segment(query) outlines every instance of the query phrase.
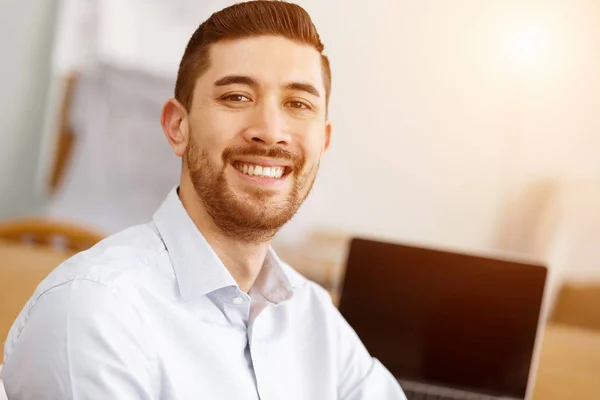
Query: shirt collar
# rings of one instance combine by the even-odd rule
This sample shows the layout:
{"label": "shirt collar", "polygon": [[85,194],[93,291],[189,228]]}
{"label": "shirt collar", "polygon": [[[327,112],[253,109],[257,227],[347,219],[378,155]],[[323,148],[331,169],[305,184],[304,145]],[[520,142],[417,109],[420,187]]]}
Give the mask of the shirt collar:
{"label": "shirt collar", "polygon": [[250,292],[258,292],[268,301],[272,303],[277,304],[283,301],[288,300],[292,297],[295,286],[294,276],[285,273],[282,263],[272,248],[268,252],[260,272]]}
{"label": "shirt collar", "polygon": [[[234,279],[222,262],[193,222],[180,200],[177,186],[168,195],[164,202],[154,214],[153,221],[165,245],[173,267],[181,296],[183,301],[190,301],[222,288],[230,286],[238,286]],[[255,284],[260,291],[268,300],[275,303],[291,298],[296,282],[296,275],[287,269],[271,247],[265,259],[263,266]]]}

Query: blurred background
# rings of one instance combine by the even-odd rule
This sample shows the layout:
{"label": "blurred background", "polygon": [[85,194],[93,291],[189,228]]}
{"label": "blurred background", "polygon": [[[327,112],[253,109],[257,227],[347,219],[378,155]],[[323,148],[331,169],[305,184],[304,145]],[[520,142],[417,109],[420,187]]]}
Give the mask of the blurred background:
{"label": "blurred background", "polygon": [[[486,255],[507,255],[541,261],[550,268],[549,305],[555,321],[600,330],[600,2],[596,0],[560,0],[552,2],[531,0],[370,0],[297,0],[311,15],[320,32],[332,64],[333,84],[330,112],[334,127],[333,139],[312,194],[294,219],[278,235],[273,244],[294,267],[334,292],[339,287],[349,237],[360,236]],[[114,232],[134,224],[147,222],[179,177],[180,161],[172,154],[159,126],[159,113],[164,100],[171,96],[178,63],[191,33],[212,13],[235,2],[224,0],[3,0],[0,22],[0,262],[19,276],[18,280],[0,280],[0,304],[23,304],[32,291],[18,291],[19,281],[34,285],[65,257]],[[17,237],[26,244],[25,251],[7,243]],[[31,245],[43,242],[49,249]]]}
{"label": "blurred background", "polygon": [[[333,142],[313,192],[295,219],[282,231],[275,242],[283,251],[314,248],[315,257],[328,253],[326,247],[353,234],[475,252],[509,252],[549,262],[556,279],[600,280],[600,157],[600,4],[597,0],[531,1],[460,0],[452,1],[326,1],[306,0],[297,2],[308,10],[321,34],[333,67],[331,118],[334,124]],[[170,151],[159,125],[159,111],[165,99],[171,95],[178,63],[192,31],[213,12],[235,1],[87,0],[4,0],[0,28],[0,81],[0,221],[33,216],[53,217],[78,223],[107,234],[147,220],[177,180],[180,164]],[[306,243],[316,234],[320,244]]]}
{"label": "blurred background", "polygon": [[[416,1],[402,0],[305,0],[296,2],[307,8],[320,32],[332,64],[333,84],[330,115],[334,126],[333,143],[324,160],[313,192],[293,221],[282,230],[273,243],[285,259],[308,276],[334,290],[339,285],[348,237],[363,236],[481,254],[508,254],[544,262],[550,267],[552,302],[565,285],[582,285],[591,290],[600,282],[600,6],[599,0],[520,1],[492,0]],[[180,161],[172,154],[159,126],[159,113],[164,100],[171,96],[178,64],[190,34],[212,13],[235,2],[224,0],[3,0],[0,26],[0,222],[13,230],[53,222],[65,230],[80,229],[99,238],[134,224],[147,222],[179,177]],[[600,308],[593,308],[590,321],[577,323],[600,326]],[[74,251],[63,239],[47,239]]]}

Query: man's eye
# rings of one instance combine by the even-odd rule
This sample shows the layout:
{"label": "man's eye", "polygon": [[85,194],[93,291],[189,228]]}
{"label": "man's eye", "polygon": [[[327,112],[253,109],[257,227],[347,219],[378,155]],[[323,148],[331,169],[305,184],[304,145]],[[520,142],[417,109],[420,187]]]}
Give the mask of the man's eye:
{"label": "man's eye", "polygon": [[234,102],[246,102],[251,100],[247,97],[243,95],[239,94],[232,94],[224,97],[223,99],[226,100]]}
{"label": "man's eye", "polygon": [[297,109],[310,109],[310,108],[306,103],[299,101],[290,101],[289,103],[290,107]]}

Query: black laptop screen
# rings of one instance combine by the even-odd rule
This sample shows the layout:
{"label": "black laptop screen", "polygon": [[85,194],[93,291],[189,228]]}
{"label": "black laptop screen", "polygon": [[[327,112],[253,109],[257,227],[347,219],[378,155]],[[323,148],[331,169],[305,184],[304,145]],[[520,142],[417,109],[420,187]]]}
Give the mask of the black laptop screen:
{"label": "black laptop screen", "polygon": [[339,308],[342,314],[356,331],[372,356],[377,357],[398,379],[405,379],[511,397],[524,398],[534,346],[546,275],[544,267],[359,239],[354,239],[351,245]]}

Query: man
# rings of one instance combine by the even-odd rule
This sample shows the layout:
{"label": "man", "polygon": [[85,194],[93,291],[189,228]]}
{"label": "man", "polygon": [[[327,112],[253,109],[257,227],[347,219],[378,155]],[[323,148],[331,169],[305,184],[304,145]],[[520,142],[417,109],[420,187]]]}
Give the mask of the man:
{"label": "man", "polygon": [[181,179],[149,223],[123,231],[65,262],[40,285],[11,329],[5,348],[5,386],[10,399],[307,399],[405,399],[397,382],[379,362],[371,358],[359,339],[337,311],[327,293],[280,261],[269,246],[274,233],[292,217],[311,189],[322,155],[330,144],[331,126],[326,117],[330,88],[330,70],[318,35],[307,13],[299,6],[282,2],[258,1],[238,4],[214,14],[194,32],[181,61],[173,99],[166,101],[160,118],[164,133],[176,155],[184,158]]}

